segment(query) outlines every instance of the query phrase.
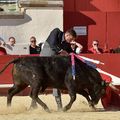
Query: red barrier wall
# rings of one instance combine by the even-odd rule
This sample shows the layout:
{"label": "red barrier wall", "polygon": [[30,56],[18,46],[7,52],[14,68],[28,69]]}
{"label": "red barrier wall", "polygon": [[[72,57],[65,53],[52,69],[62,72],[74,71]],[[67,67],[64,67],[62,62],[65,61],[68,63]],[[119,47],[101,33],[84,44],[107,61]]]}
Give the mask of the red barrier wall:
{"label": "red barrier wall", "polygon": [[[120,71],[119,73],[120,67],[119,61],[120,59],[120,54],[111,54],[107,53],[105,54],[96,55],[92,54],[82,54],[80,55],[85,56],[92,59],[97,60],[98,60],[104,63],[104,65],[99,64],[99,65],[96,66],[107,72],[118,77],[120,77]],[[13,84],[11,71],[12,69],[12,65],[11,65],[1,74],[0,75],[0,86],[2,85],[6,85]],[[0,70],[10,61],[15,58],[19,57],[21,56],[16,56],[10,55],[12,56],[8,55],[4,55],[6,56],[0,56]],[[0,95],[6,95],[7,93],[7,91],[9,87],[0,87]],[[23,91],[18,95],[28,95],[29,93],[29,89],[27,89]]]}
{"label": "red barrier wall", "polygon": [[[0,96],[7,95],[8,89],[12,86],[13,82],[12,77],[12,69],[13,65],[11,65],[13,64],[9,65],[5,71],[1,74],[0,75]],[[21,56],[7,55],[2,55],[4,56],[0,56],[0,70],[10,61],[16,58],[20,57]],[[26,88],[26,89],[18,94],[16,95],[29,95],[29,88]]]}

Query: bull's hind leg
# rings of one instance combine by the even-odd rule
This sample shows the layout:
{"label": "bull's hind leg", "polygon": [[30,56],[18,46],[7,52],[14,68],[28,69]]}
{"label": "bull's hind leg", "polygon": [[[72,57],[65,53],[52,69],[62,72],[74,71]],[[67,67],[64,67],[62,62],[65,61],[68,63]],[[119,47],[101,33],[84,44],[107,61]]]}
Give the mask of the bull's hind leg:
{"label": "bull's hind leg", "polygon": [[28,85],[24,85],[20,86],[21,85],[17,86],[19,85],[14,85],[13,87],[8,90],[7,101],[7,106],[11,106],[12,97],[16,94],[20,92],[25,89]]}
{"label": "bull's hind leg", "polygon": [[[38,107],[36,101],[32,99],[30,107],[30,109],[36,109]],[[31,95],[30,94],[30,96],[31,96]]]}
{"label": "bull's hind leg", "polygon": [[[36,109],[38,107],[36,101],[32,99],[30,107],[30,109]],[[42,86],[42,87],[39,92],[39,93],[43,93],[47,87],[46,86]],[[31,91],[31,93],[32,93],[32,92]],[[30,96],[31,96],[31,95],[30,94]]]}
{"label": "bull's hind leg", "polygon": [[39,90],[39,86],[36,86],[32,87],[32,88],[30,96],[34,102],[36,102],[41,105],[46,112],[50,112],[50,111],[46,104],[41,100],[40,99],[38,96]]}

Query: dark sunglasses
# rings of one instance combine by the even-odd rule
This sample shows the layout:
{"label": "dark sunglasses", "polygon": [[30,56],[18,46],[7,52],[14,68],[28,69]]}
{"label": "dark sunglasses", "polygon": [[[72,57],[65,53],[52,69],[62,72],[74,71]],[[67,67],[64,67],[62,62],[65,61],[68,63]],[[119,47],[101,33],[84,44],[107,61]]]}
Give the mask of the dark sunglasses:
{"label": "dark sunglasses", "polygon": [[31,41],[31,43],[35,42],[37,41]]}
{"label": "dark sunglasses", "polygon": [[95,45],[99,45],[97,44],[92,44]]}

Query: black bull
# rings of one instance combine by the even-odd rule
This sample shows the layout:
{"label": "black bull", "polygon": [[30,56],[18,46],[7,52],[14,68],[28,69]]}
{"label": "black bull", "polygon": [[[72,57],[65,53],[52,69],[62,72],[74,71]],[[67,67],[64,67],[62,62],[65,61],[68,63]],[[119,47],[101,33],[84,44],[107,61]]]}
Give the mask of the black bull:
{"label": "black bull", "polygon": [[[12,88],[9,89],[7,99],[7,105],[9,106],[11,105],[12,97],[24,89],[30,84],[31,90],[30,96],[34,102],[33,103],[37,102],[39,104],[47,111],[49,111],[48,107],[47,106],[44,102],[42,102],[38,96],[39,91],[40,93],[44,92],[46,88],[56,88],[60,89],[67,90],[70,96],[70,100],[69,104],[66,105],[63,110],[65,111],[71,108],[71,107],[73,103],[76,99],[76,93],[81,94],[86,98],[91,105],[97,104],[103,93],[105,86],[105,84],[100,75],[96,70],[84,63],[76,58],[75,59],[75,69],[76,71],[75,80],[73,80],[71,65],[71,60],[70,56],[63,56],[45,57],[32,57],[23,57],[15,59],[9,62],[0,72],[1,74],[10,64],[14,64],[12,72],[13,76],[13,80],[14,84]],[[34,104],[31,105],[34,107]]]}

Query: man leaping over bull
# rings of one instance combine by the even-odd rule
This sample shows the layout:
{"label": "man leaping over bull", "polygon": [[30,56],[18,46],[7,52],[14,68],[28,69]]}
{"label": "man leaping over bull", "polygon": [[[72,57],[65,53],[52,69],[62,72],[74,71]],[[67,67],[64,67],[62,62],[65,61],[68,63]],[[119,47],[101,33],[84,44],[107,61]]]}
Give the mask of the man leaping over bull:
{"label": "man leaping over bull", "polygon": [[[40,54],[42,56],[49,56],[60,55],[58,54],[63,55],[67,55],[72,52],[74,52],[72,48],[71,47],[71,46],[75,40],[77,36],[75,31],[72,29],[68,30],[64,33],[57,28],[56,28],[53,30],[52,31],[45,42],[44,46]],[[55,99],[57,103],[58,110],[61,110],[62,107],[61,94],[59,89],[53,88],[53,96],[55,96]],[[83,46],[82,48],[82,45],[76,42],[74,42],[74,44],[78,44],[76,45],[80,47],[78,48],[82,50]]]}

